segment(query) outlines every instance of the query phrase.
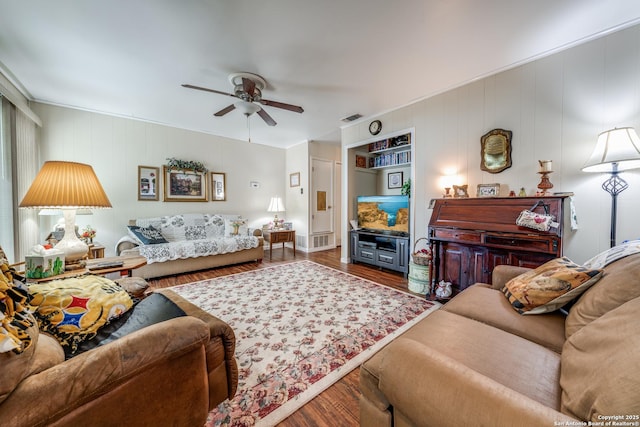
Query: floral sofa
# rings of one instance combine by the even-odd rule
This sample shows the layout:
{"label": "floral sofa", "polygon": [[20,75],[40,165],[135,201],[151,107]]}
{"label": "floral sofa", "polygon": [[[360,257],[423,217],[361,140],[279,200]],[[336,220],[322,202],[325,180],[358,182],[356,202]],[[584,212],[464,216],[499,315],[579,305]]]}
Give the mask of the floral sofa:
{"label": "floral sofa", "polygon": [[231,215],[200,213],[190,213],[175,215],[131,220],[128,226],[128,234],[120,239],[116,246],[116,254],[121,255],[142,255],[148,260],[146,265],[133,271],[134,276],[149,278],[165,276],[251,261],[261,262],[264,254],[262,231],[248,228],[246,220],[237,215]]}

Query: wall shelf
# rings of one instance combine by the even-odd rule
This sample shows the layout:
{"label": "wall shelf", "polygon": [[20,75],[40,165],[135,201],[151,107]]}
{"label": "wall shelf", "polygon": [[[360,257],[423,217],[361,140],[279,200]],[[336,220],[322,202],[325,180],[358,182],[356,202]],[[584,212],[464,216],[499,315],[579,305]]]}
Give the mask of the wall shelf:
{"label": "wall shelf", "polygon": [[369,154],[372,155],[369,159],[369,168],[374,169],[378,169],[411,165],[411,134],[409,133],[373,142],[368,144]]}

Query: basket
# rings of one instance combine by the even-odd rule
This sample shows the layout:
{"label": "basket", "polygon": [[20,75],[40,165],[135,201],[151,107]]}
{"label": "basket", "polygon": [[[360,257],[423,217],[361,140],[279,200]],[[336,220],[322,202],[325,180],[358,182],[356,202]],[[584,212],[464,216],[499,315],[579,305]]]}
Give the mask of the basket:
{"label": "basket", "polygon": [[428,244],[428,239],[423,237],[416,240],[413,250],[412,257],[414,264],[419,265],[428,266],[432,258],[432,254],[429,246],[427,245],[426,249],[428,250],[428,253],[417,252],[417,246],[420,241],[425,240]]}

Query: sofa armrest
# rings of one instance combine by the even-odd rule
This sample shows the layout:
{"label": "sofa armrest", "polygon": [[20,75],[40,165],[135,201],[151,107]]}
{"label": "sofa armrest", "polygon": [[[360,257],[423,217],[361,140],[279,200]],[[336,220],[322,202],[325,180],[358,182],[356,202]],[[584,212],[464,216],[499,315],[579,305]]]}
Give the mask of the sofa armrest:
{"label": "sofa armrest", "polygon": [[[379,385],[381,390],[389,401],[394,411],[398,411],[415,425],[442,426],[455,426],[468,425],[470,419],[476,425],[490,425],[495,427],[528,426],[532,427],[562,425],[554,422],[572,421],[576,420],[515,391],[471,369],[449,357],[431,348],[410,339],[398,338],[385,349],[386,354],[381,364]],[[486,410],[491,407],[497,410]]]}
{"label": "sofa armrest", "polygon": [[115,251],[117,256],[123,255],[123,252],[137,247],[139,246],[139,243],[137,242],[132,238],[128,236],[122,236],[116,244]]}
{"label": "sofa armrest", "polygon": [[[235,355],[236,338],[233,330],[227,323],[220,319],[196,306],[176,293],[169,289],[159,289],[153,291],[162,294],[168,298],[188,315],[199,319],[206,323],[209,329],[210,340],[207,346],[207,367],[210,373],[210,382],[220,381],[219,375],[216,377],[216,371],[222,363],[226,371],[225,392],[228,398],[232,398],[236,392],[238,381],[238,370]],[[211,388],[214,388],[214,384],[210,384]],[[211,398],[214,399],[217,397],[212,395]],[[222,352],[219,350],[222,346]]]}
{"label": "sofa armrest", "polygon": [[513,278],[519,275],[532,270],[528,268],[516,266],[506,265],[499,265],[494,268],[492,275],[492,287],[499,290],[503,288],[506,283]]}
{"label": "sofa armrest", "polygon": [[[206,324],[195,318],[184,316],[147,327],[108,344],[93,349],[23,380],[7,399],[0,406],[0,424],[16,426],[83,425],[89,419],[100,419],[104,425],[140,425],[142,421],[157,425],[176,423],[180,420],[190,419],[196,422],[206,417],[208,402],[206,383],[206,365],[204,348],[209,339],[209,332]],[[169,406],[177,409],[170,414],[161,409]]]}

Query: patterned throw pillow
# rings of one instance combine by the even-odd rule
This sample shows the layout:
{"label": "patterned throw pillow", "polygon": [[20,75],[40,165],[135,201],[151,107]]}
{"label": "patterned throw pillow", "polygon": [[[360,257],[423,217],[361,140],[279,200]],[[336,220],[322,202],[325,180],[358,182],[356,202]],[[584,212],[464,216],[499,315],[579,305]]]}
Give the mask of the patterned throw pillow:
{"label": "patterned throw pillow", "polygon": [[598,281],[602,275],[602,269],[589,269],[574,263],[565,257],[552,260],[533,270],[511,279],[502,290],[513,308],[521,314],[538,314],[550,312],[559,309],[577,297]]}
{"label": "patterned throw pillow", "polygon": [[33,284],[29,285],[30,303],[41,330],[52,334],[62,345],[68,358],[74,354],[80,342],[93,338],[101,327],[121,315],[132,307],[132,300],[125,290],[109,279],[99,276],[86,275],[81,277],[56,280],[50,282]]}
{"label": "patterned throw pillow", "polygon": [[138,240],[145,245],[167,243],[167,240],[163,236],[161,232],[152,226],[147,227],[133,226],[128,226],[129,229],[134,238]]}
{"label": "patterned throw pillow", "polygon": [[239,218],[237,219],[225,219],[225,230],[224,237],[248,236],[248,229],[247,220]]}
{"label": "patterned throw pillow", "polygon": [[192,225],[188,226],[185,226],[185,236],[186,240],[197,240],[206,239],[207,237],[204,225]]}
{"label": "patterned throw pillow", "polygon": [[205,214],[205,227],[206,237],[210,239],[220,237],[224,237],[225,223],[225,219],[221,215],[217,214]]}

